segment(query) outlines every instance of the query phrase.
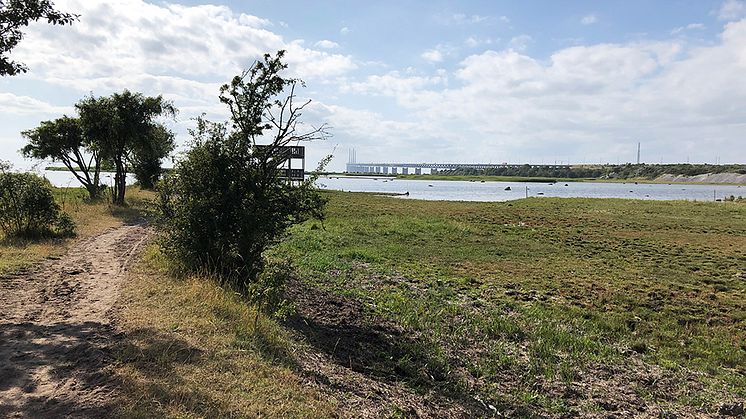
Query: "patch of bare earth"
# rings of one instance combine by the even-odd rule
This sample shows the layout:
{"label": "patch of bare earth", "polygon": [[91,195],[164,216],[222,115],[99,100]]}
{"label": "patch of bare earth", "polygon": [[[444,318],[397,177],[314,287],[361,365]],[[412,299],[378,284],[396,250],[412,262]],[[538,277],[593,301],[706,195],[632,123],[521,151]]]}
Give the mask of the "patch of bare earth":
{"label": "patch of bare earth", "polygon": [[109,350],[116,334],[112,322],[112,309],[119,296],[119,289],[129,264],[148,237],[148,231],[143,225],[128,225],[109,230],[99,235],[80,241],[71,247],[63,257],[45,262],[27,271],[0,278],[0,417],[21,418],[54,417],[108,417],[114,408],[116,388],[107,368],[110,361]]}

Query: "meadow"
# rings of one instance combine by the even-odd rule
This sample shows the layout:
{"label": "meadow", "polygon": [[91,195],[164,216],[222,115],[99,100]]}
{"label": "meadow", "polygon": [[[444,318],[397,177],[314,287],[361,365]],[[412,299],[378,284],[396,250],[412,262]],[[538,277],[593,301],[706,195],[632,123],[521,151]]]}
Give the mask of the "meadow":
{"label": "meadow", "polygon": [[[274,250],[275,257],[289,257],[298,266],[302,281],[364,305],[364,323],[374,331],[392,322],[399,331],[384,345],[373,338],[366,351],[348,352],[351,367],[379,377],[401,381],[422,392],[437,391],[455,399],[476,396],[483,404],[508,411],[583,412],[642,408],[661,416],[669,411],[716,412],[720,404],[746,396],[746,205],[735,203],[660,202],[653,201],[533,198],[502,203],[426,202],[354,193],[329,192],[328,218],[322,223],[313,220],[294,228],[288,239]],[[352,360],[356,354],[370,359]],[[377,349],[387,353],[370,354]]]}
{"label": "meadow", "polygon": [[[261,314],[244,299],[203,276],[176,277],[155,245],[151,247],[132,271],[117,310],[118,338],[112,343],[110,372],[121,386],[120,414],[143,418],[155,412],[166,416],[187,417],[210,415],[336,416],[489,415],[525,416],[608,413],[656,416],[713,414],[746,398],[746,209],[745,203],[533,198],[501,203],[413,201],[362,193],[323,192],[329,202],[325,221],[311,220],[297,226],[270,251],[269,258],[290,259],[298,270],[286,293],[296,312],[279,321]],[[81,189],[55,189],[57,200],[77,221],[80,239],[140,218],[149,194],[131,187],[126,208],[86,200]],[[0,274],[15,273],[43,260],[60,256],[72,241],[55,239],[32,242],[0,240]]]}

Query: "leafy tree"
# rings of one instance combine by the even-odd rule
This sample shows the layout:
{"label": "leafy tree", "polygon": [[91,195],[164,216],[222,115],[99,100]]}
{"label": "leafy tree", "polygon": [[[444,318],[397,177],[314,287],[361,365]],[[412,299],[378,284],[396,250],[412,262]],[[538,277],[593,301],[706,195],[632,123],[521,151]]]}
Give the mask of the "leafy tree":
{"label": "leafy tree", "polygon": [[[232,286],[253,295],[264,294],[252,286],[264,268],[263,251],[280,238],[289,227],[310,217],[323,218],[324,201],[310,180],[294,183],[284,178],[284,146],[301,141],[323,139],[327,135],[325,126],[305,128],[300,119],[307,101],[296,106],[295,89],[302,81],[283,77],[281,73],[287,66],[281,62],[283,51],[273,57],[268,55],[220,89],[220,100],[230,108],[231,121],[223,123],[214,123],[198,117],[196,129],[192,130],[193,142],[181,161],[177,162],[173,176],[167,176],[159,187],[159,226],[164,235],[161,247],[186,270],[211,271]],[[265,282],[276,288],[278,284],[270,280]]]}
{"label": "leafy tree", "polygon": [[113,188],[113,203],[120,205],[124,204],[127,173],[137,154],[146,155],[149,150],[169,148],[165,146],[151,147],[151,142],[156,140],[165,143],[172,140],[166,140],[171,134],[166,135],[167,129],[156,120],[161,116],[175,116],[176,110],[172,103],[163,99],[162,96],[149,97],[126,90],[107,97],[98,97],[90,96],[76,103],[83,129],[90,140],[99,145],[103,158],[111,162],[116,170]]}
{"label": "leafy tree", "polygon": [[23,136],[27,138],[29,142],[21,151],[24,156],[39,159],[49,159],[60,162],[70,171],[87,190],[91,199],[97,198],[101,190],[101,186],[99,181],[101,165],[101,154],[98,146],[85,136],[79,119],[65,116],[55,120],[42,122],[39,127],[22,132]]}
{"label": "leafy tree", "polygon": [[10,51],[19,44],[23,37],[22,29],[28,26],[30,22],[42,19],[46,19],[48,23],[64,25],[72,23],[79,16],[72,14],[59,12],[55,10],[52,2],[48,0],[0,0],[0,76],[13,75],[29,70],[24,64],[12,61],[9,57]]}
{"label": "leafy tree", "polygon": [[158,125],[151,130],[148,140],[144,142],[134,151],[132,161],[132,171],[138,183],[143,188],[152,190],[162,173],[161,161],[173,151],[175,145],[173,133],[162,126]]}

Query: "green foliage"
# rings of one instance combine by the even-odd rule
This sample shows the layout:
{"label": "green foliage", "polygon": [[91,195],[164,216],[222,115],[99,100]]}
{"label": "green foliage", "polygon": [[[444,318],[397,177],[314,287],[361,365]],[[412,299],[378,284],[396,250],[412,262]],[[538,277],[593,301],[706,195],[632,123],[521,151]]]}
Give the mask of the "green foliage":
{"label": "green foliage", "polygon": [[154,160],[160,160],[173,149],[173,136],[157,119],[164,116],[174,117],[176,110],[172,103],[163,99],[162,96],[150,97],[125,90],[107,97],[87,97],[77,103],[76,108],[80,115],[81,124],[87,137],[98,146],[103,158],[110,161],[116,169],[113,188],[113,203],[120,205],[124,204],[126,177],[131,163],[144,162],[150,167],[146,171],[141,167],[141,172],[145,172],[146,176],[152,179]]}
{"label": "green foliage", "polygon": [[[259,276],[264,267],[263,253],[266,248],[280,239],[288,227],[311,217],[322,218],[325,203],[310,180],[293,183],[284,178],[282,147],[291,142],[323,138],[323,128],[301,132],[300,113],[306,103],[297,107],[293,103],[296,80],[282,78],[279,73],[285,68],[281,52],[274,58],[269,55],[221,89],[221,101],[230,107],[232,118],[230,123],[213,123],[198,117],[196,129],[192,130],[193,144],[176,165],[173,174],[160,182],[157,215],[158,225],[164,234],[162,249],[185,269],[191,271],[207,271],[217,275],[224,283],[245,292]],[[272,142],[264,147],[257,146],[257,140],[271,138]],[[287,90],[291,93],[283,100],[274,99]],[[272,115],[284,115],[277,120]]]}
{"label": "green foliage", "polygon": [[28,140],[28,144],[22,148],[21,152],[26,158],[47,159],[61,162],[78,180],[87,190],[91,199],[97,198],[105,186],[100,184],[101,156],[98,144],[85,135],[79,119],[65,116],[52,121],[44,121],[36,128],[22,132],[23,136]]}
{"label": "green foliage", "polygon": [[250,302],[256,305],[257,309],[262,312],[271,317],[284,318],[292,312],[293,308],[291,304],[284,298],[286,284],[293,278],[294,268],[290,260],[286,260],[280,261],[272,261],[267,263],[262,273],[248,287],[247,292]]}
{"label": "green foliage", "polygon": [[48,181],[36,175],[28,173],[11,173],[3,170],[0,174],[0,227],[6,236],[38,237],[51,235],[70,236],[75,235],[75,224],[68,214],[61,211],[54,199],[51,187]]}
{"label": "green foliage", "polygon": [[53,3],[48,0],[0,0],[0,76],[19,74],[28,71],[27,67],[21,63],[13,62],[8,56],[11,50],[17,46],[23,38],[22,28],[28,26],[31,22],[44,19],[49,23],[63,25],[70,24],[77,19],[76,15],[60,12],[54,9]]}
{"label": "green foliage", "polygon": [[134,150],[132,157],[132,171],[139,185],[144,189],[154,189],[157,182],[162,174],[161,160],[172,152],[174,148],[174,134],[163,126],[157,125],[150,131],[149,136],[142,144]]}

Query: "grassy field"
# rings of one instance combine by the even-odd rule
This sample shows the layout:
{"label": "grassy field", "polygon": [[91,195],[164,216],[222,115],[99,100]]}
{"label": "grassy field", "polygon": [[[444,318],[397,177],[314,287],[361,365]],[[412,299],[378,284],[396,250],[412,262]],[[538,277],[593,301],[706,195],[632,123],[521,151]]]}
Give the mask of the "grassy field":
{"label": "grassy field", "polygon": [[[359,193],[324,192],[330,200],[327,221],[309,221],[292,229],[288,238],[272,250],[270,257],[292,259],[298,268],[298,282],[288,290],[298,312],[282,323],[260,315],[240,297],[201,277],[173,278],[166,262],[152,246],[130,276],[118,311],[120,338],[113,347],[114,371],[123,391],[119,414],[129,417],[257,416],[327,417],[332,416],[411,416],[417,412],[442,415],[450,408],[454,416],[485,416],[497,411],[508,416],[561,415],[574,412],[643,413],[650,416],[715,414],[721,405],[746,399],[746,205],[742,203],[706,203],[576,199],[530,199],[501,203],[436,202],[404,200]],[[81,189],[56,189],[57,201],[77,220],[82,238],[138,218],[147,193],[131,188],[126,209],[86,201]],[[21,242],[4,239],[0,244],[0,272],[13,271],[64,252],[68,241]]]}
{"label": "grassy field", "polygon": [[616,410],[646,404],[658,415],[676,412],[716,412],[719,404],[746,396],[746,205],[736,204],[577,199],[531,199],[501,203],[469,203],[412,201],[361,194],[329,192],[328,220],[296,226],[288,240],[274,250],[277,257],[292,257],[307,282],[365,305],[371,328],[379,321],[392,322],[406,332],[393,351],[389,345],[374,364],[362,362],[361,371],[403,382],[422,392],[438,391],[456,398],[474,395],[499,409],[553,412]]}

